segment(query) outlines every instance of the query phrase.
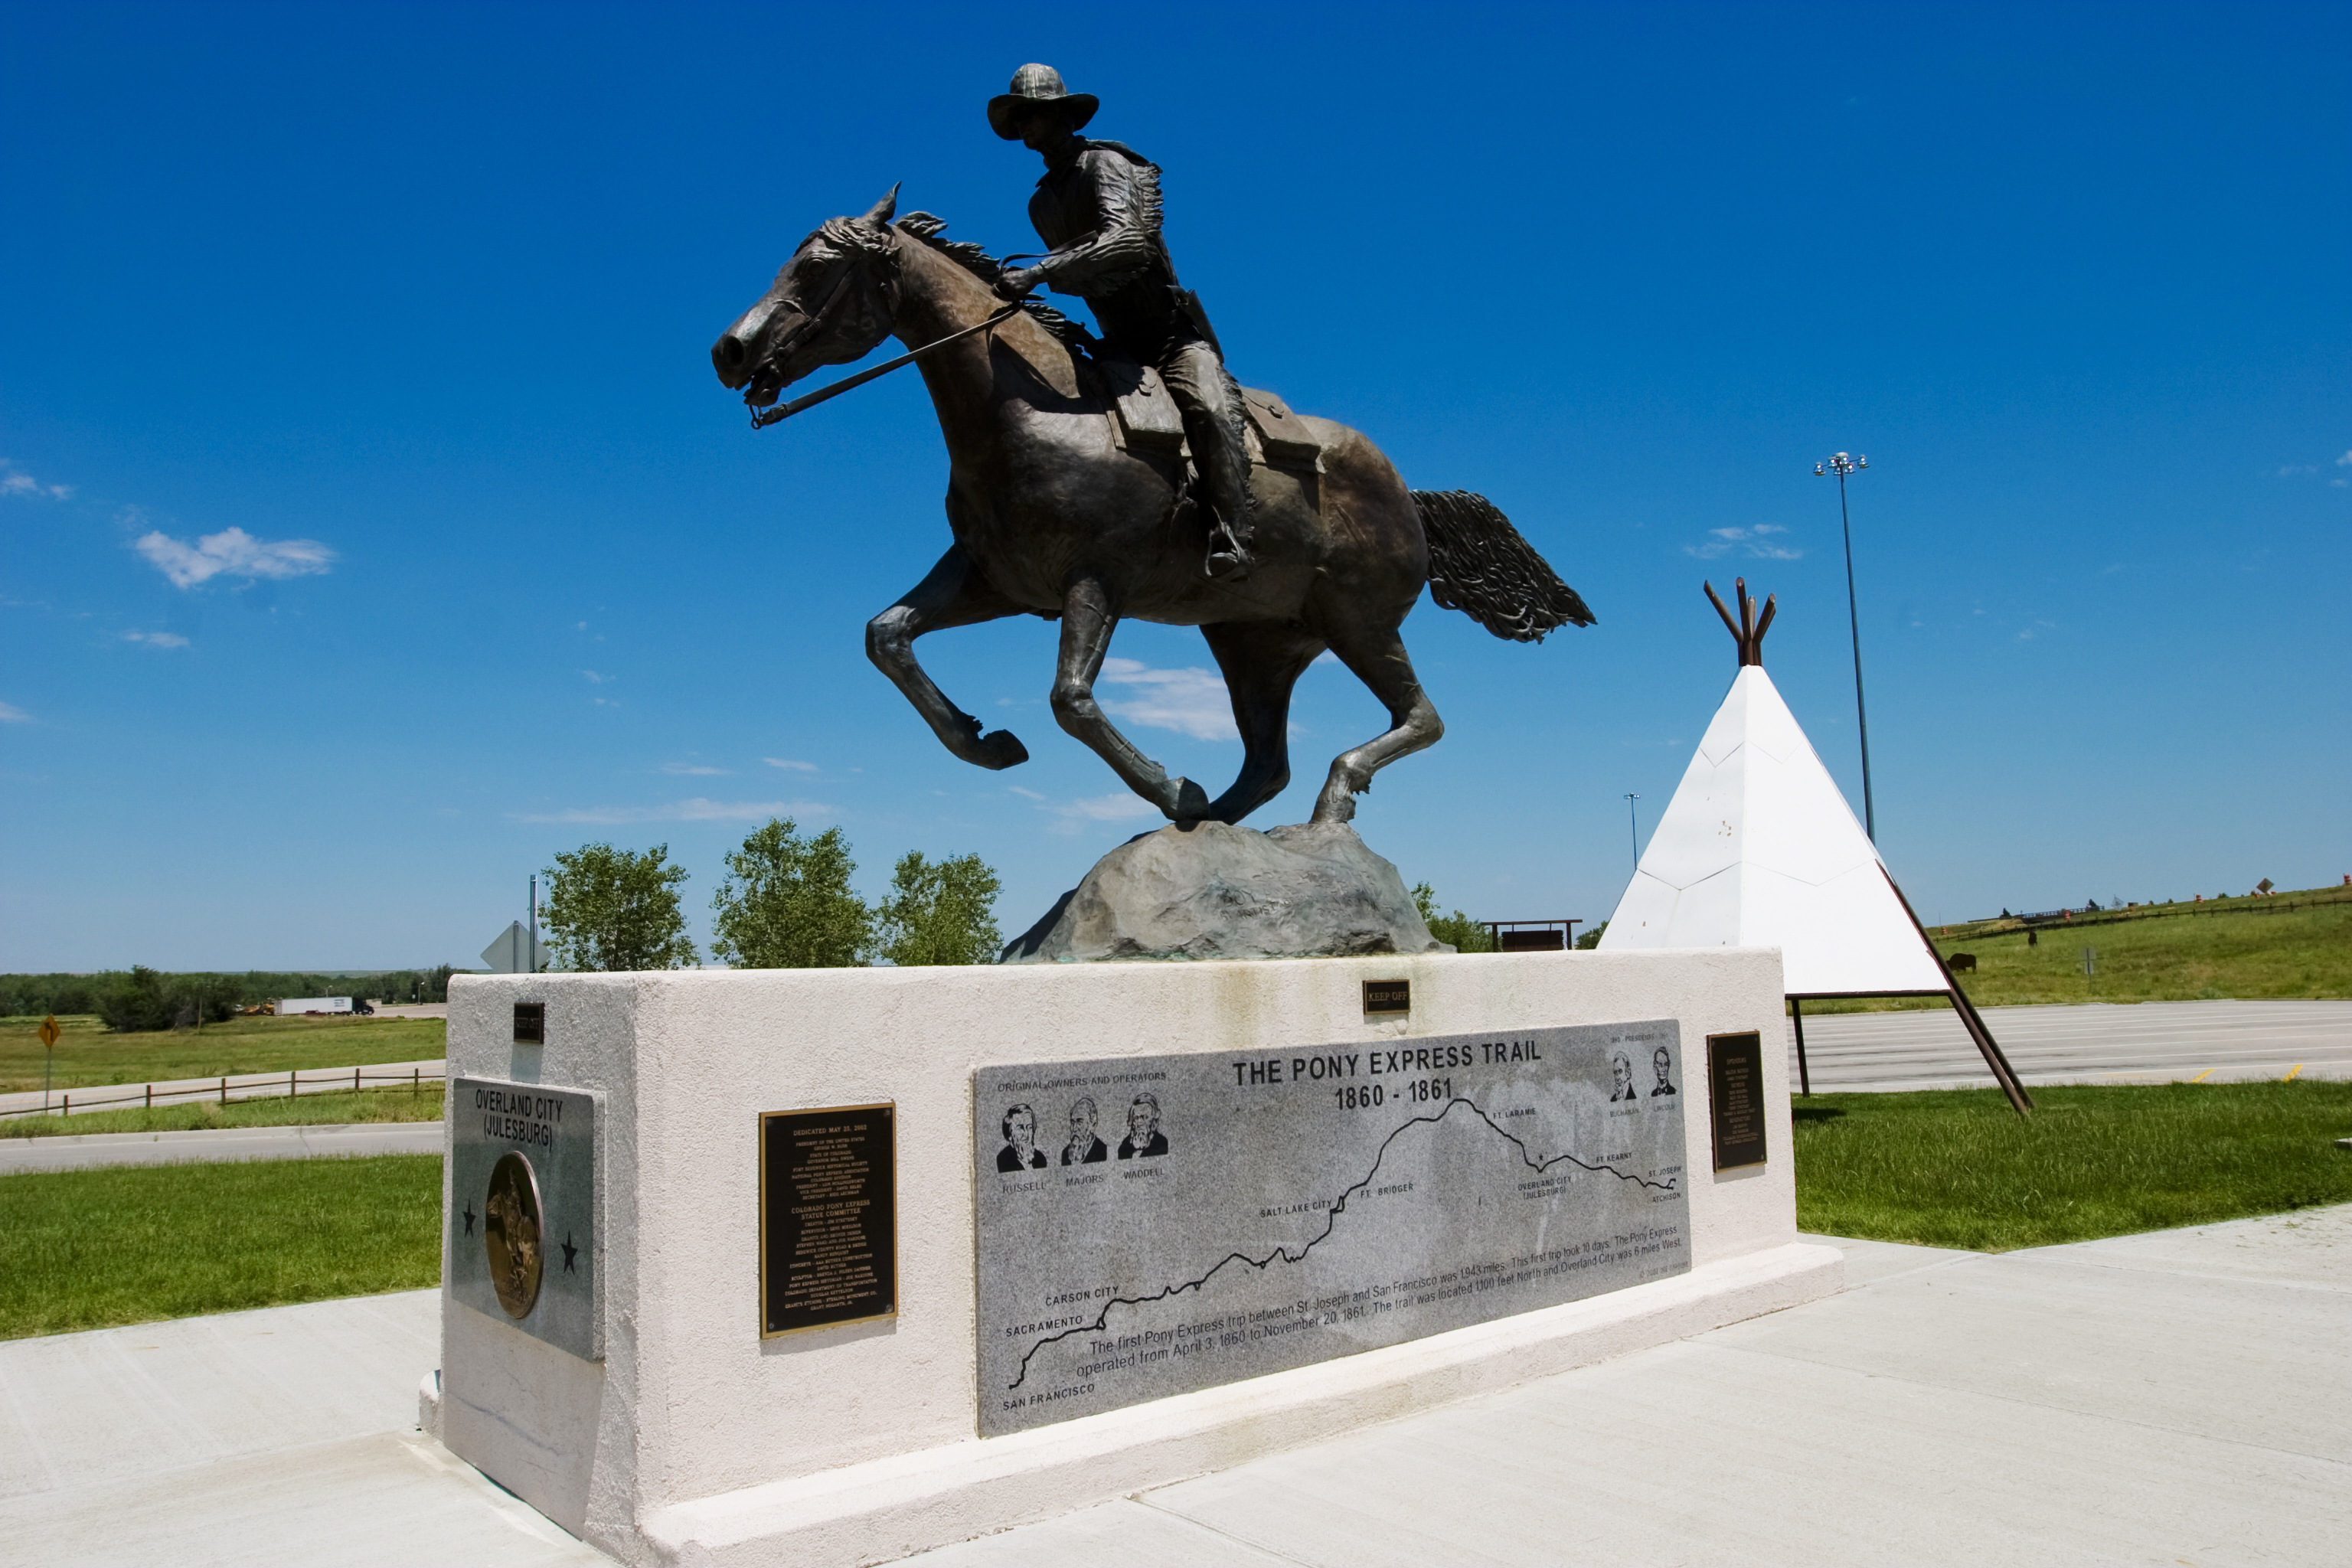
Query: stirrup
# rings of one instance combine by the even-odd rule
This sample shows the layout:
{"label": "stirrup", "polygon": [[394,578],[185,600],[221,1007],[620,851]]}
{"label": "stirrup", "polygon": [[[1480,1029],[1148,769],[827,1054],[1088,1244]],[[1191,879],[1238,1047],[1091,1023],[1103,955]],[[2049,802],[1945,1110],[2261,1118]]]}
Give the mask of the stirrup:
{"label": "stirrup", "polygon": [[1255,564],[1254,558],[1246,544],[1235,538],[1229,528],[1220,521],[1212,531],[1210,544],[1203,566],[1203,575],[1213,581],[1243,581],[1250,575]]}

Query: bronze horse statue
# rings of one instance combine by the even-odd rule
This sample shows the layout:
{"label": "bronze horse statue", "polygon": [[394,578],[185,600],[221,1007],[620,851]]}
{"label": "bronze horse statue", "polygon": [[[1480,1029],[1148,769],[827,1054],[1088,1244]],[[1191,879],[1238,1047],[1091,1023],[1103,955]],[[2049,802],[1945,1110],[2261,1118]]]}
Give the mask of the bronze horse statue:
{"label": "bronze horse statue", "polygon": [[[1441,606],[1463,610],[1500,637],[1535,641],[1561,624],[1591,625],[1591,613],[1485,498],[1461,492],[1412,492],[1369,438],[1339,423],[1298,416],[1320,446],[1320,461],[1255,466],[1256,569],[1242,581],[1206,579],[1201,570],[1209,528],[1183,456],[1120,440],[1113,386],[1082,328],[1034,299],[993,326],[1002,265],[968,242],[944,240],[940,220],[916,212],[895,223],[896,190],[863,216],[830,219],[801,244],[765,294],[713,344],[715,371],[757,413],[819,366],[854,363],[892,335],[911,348],[965,333],[918,360],[950,453],[946,510],[955,542],[918,585],[867,625],[867,653],[958,758],[998,770],[1027,761],[1027,749],[1008,731],[988,731],[949,700],[914,658],[914,639],[933,631],[1030,613],[1062,624],[1051,704],[1057,721],[1171,820],[1237,822],[1286,787],[1289,699],[1298,676],[1328,647],[1388,708],[1391,728],[1334,759],[1311,820],[1344,824],[1378,768],[1438,741],[1444,725],[1417,679],[1398,629],[1426,583]],[[1118,620],[1199,626],[1224,677],[1245,754],[1236,780],[1216,799],[1143,754],[1100,710],[1093,689]]]}

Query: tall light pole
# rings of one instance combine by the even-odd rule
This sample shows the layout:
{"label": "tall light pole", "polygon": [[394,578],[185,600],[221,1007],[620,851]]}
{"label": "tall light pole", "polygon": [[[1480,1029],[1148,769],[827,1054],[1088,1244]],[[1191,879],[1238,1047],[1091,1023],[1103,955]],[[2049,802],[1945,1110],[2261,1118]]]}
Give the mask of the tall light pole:
{"label": "tall light pole", "polygon": [[1635,869],[1638,873],[1639,853],[1638,828],[1634,804],[1640,797],[1637,794],[1628,793],[1624,796],[1629,805],[1629,835],[1632,846]]}
{"label": "tall light pole", "polygon": [[1815,477],[1833,473],[1838,480],[1844,547],[1856,688],[1858,725],[1865,811],[1865,831],[1874,845],[1875,834],[1858,626],[1858,608],[1855,591],[1845,482],[1850,475],[1867,468],[1867,458],[1839,452],[1815,466]]}

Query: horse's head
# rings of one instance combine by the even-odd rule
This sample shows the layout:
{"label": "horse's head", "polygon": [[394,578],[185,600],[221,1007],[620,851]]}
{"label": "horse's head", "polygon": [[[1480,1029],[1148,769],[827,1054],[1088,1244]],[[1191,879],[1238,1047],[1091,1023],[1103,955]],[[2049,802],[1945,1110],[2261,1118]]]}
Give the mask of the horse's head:
{"label": "horse's head", "polygon": [[896,210],[896,187],[863,216],[830,219],[803,242],[763,296],[718,339],[710,352],[715,371],[724,385],[743,391],[746,403],[756,409],[772,405],[783,388],[824,365],[852,363],[873,350],[891,330],[888,293],[898,264],[894,237],[887,226]]}

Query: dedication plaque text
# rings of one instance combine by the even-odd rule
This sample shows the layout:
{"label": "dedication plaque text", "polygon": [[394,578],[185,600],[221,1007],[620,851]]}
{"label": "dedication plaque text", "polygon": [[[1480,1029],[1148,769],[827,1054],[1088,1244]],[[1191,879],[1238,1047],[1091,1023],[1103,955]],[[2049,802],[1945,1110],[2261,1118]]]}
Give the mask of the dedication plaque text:
{"label": "dedication plaque text", "polygon": [[1754,1031],[1707,1037],[1713,1163],[1717,1171],[1766,1163],[1767,1158],[1760,1035]]}
{"label": "dedication plaque text", "polygon": [[447,1219],[449,1290],[456,1300],[585,1359],[601,1360],[595,1176],[597,1093],[546,1085],[458,1078],[448,1088],[452,1208]]}
{"label": "dedication plaque text", "polygon": [[1689,1263],[1679,1026],[1669,1020],[1469,1034],[1279,1051],[1171,1055],[989,1068],[974,1073],[980,1429],[991,1436],[1354,1353],[1688,1271]]}
{"label": "dedication plaque text", "polygon": [[762,1337],[887,1317],[896,1313],[895,1112],[886,1104],[764,1113],[761,1119],[761,1210],[760,1260]]}

